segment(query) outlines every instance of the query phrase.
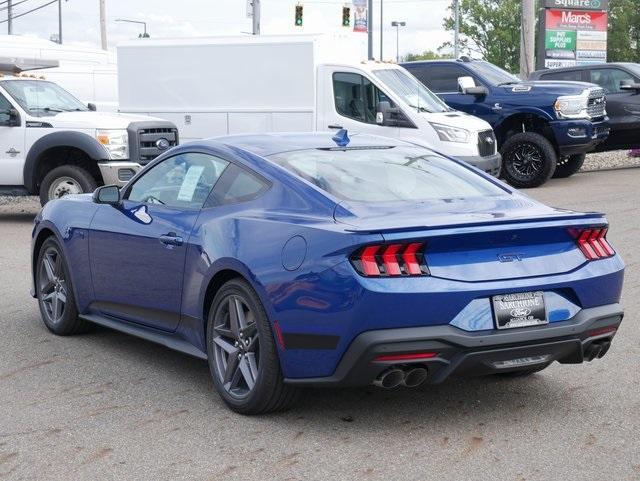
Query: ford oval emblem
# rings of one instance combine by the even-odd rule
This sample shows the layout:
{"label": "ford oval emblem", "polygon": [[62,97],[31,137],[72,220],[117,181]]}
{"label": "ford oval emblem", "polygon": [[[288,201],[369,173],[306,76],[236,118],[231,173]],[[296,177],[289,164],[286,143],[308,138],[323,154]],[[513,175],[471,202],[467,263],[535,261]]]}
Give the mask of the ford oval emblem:
{"label": "ford oval emblem", "polygon": [[163,138],[159,139],[155,142],[156,147],[160,150],[165,150],[169,148],[170,147],[170,143],[167,139]]}
{"label": "ford oval emblem", "polygon": [[510,313],[512,317],[517,318],[525,317],[531,314],[531,309],[525,308],[514,308],[516,309],[512,309]]}

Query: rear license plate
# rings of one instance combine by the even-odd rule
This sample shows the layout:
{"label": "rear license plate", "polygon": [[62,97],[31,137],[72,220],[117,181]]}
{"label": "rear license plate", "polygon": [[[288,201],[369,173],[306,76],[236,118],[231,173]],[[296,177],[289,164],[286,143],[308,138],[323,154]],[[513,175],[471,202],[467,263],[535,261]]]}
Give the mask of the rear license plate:
{"label": "rear license plate", "polygon": [[492,297],[493,308],[497,329],[505,329],[534,326],[548,323],[544,301],[544,294],[540,291],[534,292],[517,293],[502,295],[497,295]]}

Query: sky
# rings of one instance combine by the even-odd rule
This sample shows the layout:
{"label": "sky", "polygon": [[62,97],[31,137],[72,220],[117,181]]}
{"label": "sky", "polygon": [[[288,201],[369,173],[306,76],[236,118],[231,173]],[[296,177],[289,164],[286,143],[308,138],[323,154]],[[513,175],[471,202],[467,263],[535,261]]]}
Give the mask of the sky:
{"label": "sky", "polygon": [[[115,48],[118,42],[137,37],[143,26],[115,22],[119,18],[147,21],[148,32],[153,38],[166,37],[236,35],[251,31],[251,20],[247,16],[247,0],[106,0],[108,43],[110,48]],[[451,39],[451,34],[443,30],[442,23],[451,2],[447,0],[383,0],[384,15],[383,48],[384,59],[394,58],[396,54],[396,29],[390,25],[392,20],[404,21],[408,24],[400,30],[400,54],[421,52],[428,49],[435,50],[444,42]],[[344,30],[340,25],[344,0],[300,0],[304,7],[304,28],[294,27],[294,11],[297,0],[262,0],[262,34],[321,33]],[[99,20],[99,0],[62,0],[63,40],[65,44],[95,47],[100,45]],[[58,31],[58,7],[56,3],[14,20],[13,33],[47,39]],[[14,0],[14,16],[44,4],[51,0]],[[374,45],[375,57],[379,59],[379,24],[380,0],[374,0]],[[0,0],[0,21],[6,19],[6,0]],[[7,23],[0,23],[0,33],[6,33]]]}

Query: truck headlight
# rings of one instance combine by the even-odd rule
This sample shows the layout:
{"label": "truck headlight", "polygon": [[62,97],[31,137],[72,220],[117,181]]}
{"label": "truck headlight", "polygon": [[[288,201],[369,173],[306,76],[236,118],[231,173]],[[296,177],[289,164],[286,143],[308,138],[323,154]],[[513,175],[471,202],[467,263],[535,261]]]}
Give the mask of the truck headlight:
{"label": "truck headlight", "polygon": [[590,117],[587,112],[588,100],[588,96],[581,95],[579,96],[564,96],[558,97],[554,104],[554,108],[556,115],[559,119],[589,119]]}
{"label": "truck headlight", "polygon": [[116,160],[124,160],[129,158],[128,134],[126,130],[122,129],[116,130],[97,130],[96,134],[96,138],[100,144],[102,144],[108,151],[111,159]]}
{"label": "truck headlight", "polygon": [[434,123],[430,123],[437,133],[441,141],[464,143],[468,142],[469,138],[470,132],[464,129],[441,124]]}

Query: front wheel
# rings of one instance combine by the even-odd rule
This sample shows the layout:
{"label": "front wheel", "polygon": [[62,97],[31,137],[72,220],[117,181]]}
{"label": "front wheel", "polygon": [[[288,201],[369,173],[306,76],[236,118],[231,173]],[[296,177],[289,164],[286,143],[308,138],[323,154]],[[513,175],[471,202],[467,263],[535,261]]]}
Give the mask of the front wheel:
{"label": "front wheel", "polygon": [[533,132],[523,132],[511,136],[504,144],[501,149],[503,164],[502,175],[508,183],[517,188],[528,188],[540,186],[552,176],[556,168],[557,160],[557,155],[553,146],[550,141],[540,134]]}
{"label": "front wheel", "polygon": [[45,205],[48,201],[62,197],[68,194],[77,194],[93,192],[97,187],[97,183],[93,176],[85,169],[76,165],[62,165],[51,170],[44,178],[41,183],[39,192],[41,205]]}
{"label": "front wheel", "polygon": [[557,164],[556,169],[553,175],[553,178],[566,178],[578,172],[584,163],[587,154],[583,153],[584,154],[577,154],[567,157],[560,159]]}
{"label": "front wheel", "polygon": [[233,279],[222,286],[212,302],[207,325],[207,345],[209,366],[216,389],[229,408],[241,414],[258,414],[283,410],[291,406],[297,398],[298,390],[291,386],[284,384],[277,350],[266,313],[256,293],[246,281],[239,279]]}

